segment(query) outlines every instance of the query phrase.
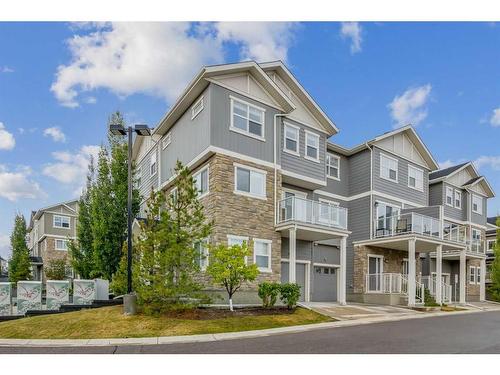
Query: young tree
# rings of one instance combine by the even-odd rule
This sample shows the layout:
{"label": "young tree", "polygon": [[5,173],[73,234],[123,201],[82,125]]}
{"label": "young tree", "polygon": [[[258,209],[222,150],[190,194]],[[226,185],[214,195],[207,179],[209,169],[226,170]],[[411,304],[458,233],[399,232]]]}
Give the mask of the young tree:
{"label": "young tree", "polygon": [[15,218],[14,228],[10,238],[11,243],[12,255],[9,264],[9,281],[16,283],[21,280],[29,280],[31,277],[31,266],[29,256],[29,251],[26,242],[26,237],[27,233],[26,222],[24,216],[18,213]]}
{"label": "young tree", "polygon": [[217,246],[210,247],[209,265],[207,267],[206,271],[211,277],[214,283],[223,286],[228,294],[230,310],[233,311],[233,305],[232,298],[235,293],[240,289],[244,282],[253,281],[257,276],[259,272],[256,264],[247,265],[245,258],[251,256],[251,254],[245,242],[241,245],[236,245],[228,246],[221,244]]}
{"label": "young tree", "polygon": [[494,249],[494,258],[493,262],[491,266],[490,275],[491,281],[490,292],[492,296],[496,301],[500,301],[500,216],[498,216],[496,222],[497,227],[496,236],[496,243]]}
{"label": "young tree", "polygon": [[66,259],[64,258],[62,259],[54,259],[50,261],[49,261],[47,269],[45,271],[46,278],[49,280],[64,280],[66,277]]}

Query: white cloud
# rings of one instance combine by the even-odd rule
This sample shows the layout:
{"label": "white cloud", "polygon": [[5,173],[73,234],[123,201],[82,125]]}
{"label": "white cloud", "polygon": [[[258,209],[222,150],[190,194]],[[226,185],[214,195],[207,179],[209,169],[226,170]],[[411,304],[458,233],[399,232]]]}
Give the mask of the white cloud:
{"label": "white cloud", "polygon": [[245,59],[250,58],[259,60],[286,59],[289,45],[293,34],[294,24],[290,23],[207,23],[199,24],[175,22],[165,23],[124,23],[90,24],[73,29],[77,33],[67,42],[72,58],[68,64],[59,66],[51,90],[62,105],[69,107],[78,107],[81,93],[88,93],[100,88],[105,88],[120,96],[126,96],[136,93],[141,93],[159,97],[169,102],[173,101],[201,67],[208,64],[221,63],[224,59],[225,43],[235,43],[240,49],[240,56]]}
{"label": "white cloud", "polygon": [[23,166],[18,167],[18,169],[14,171],[9,171],[8,168],[4,166],[0,166],[0,196],[11,201],[16,201],[21,198],[32,199],[43,198],[45,194],[37,182],[36,182],[29,178],[32,173],[31,168]]}
{"label": "white cloud", "polygon": [[3,73],[13,73],[14,71],[14,69],[7,66],[4,66],[0,67],[0,72]]}
{"label": "white cloud", "polygon": [[12,150],[15,146],[15,140],[13,134],[7,131],[4,125],[1,121],[0,124],[0,150]]}
{"label": "white cloud", "polygon": [[51,128],[47,128],[43,131],[44,136],[50,136],[53,140],[55,142],[60,142],[64,143],[66,141],[66,137],[65,135],[59,127],[49,127]]}
{"label": "white cloud", "polygon": [[90,145],[82,146],[78,152],[74,153],[67,151],[52,152],[52,156],[56,161],[48,164],[43,168],[42,173],[47,176],[52,178],[61,183],[73,187],[75,195],[79,195],[83,186],[84,186],[91,156],[96,160],[100,149],[100,146]]}
{"label": "white cloud", "polygon": [[439,168],[441,169],[445,169],[453,166],[459,163],[457,163],[449,159],[447,160],[442,162],[438,162]]}
{"label": "white cloud", "polygon": [[475,160],[474,161],[474,165],[479,169],[483,167],[488,167],[496,171],[500,171],[500,156],[481,156]]}
{"label": "white cloud", "polygon": [[0,256],[7,260],[8,260],[10,253],[10,239],[9,235],[4,234],[0,234]]}
{"label": "white cloud", "polygon": [[490,124],[494,127],[500,127],[500,107],[494,109],[492,115],[490,119]]}
{"label": "white cloud", "polygon": [[394,98],[392,102],[387,105],[391,111],[391,116],[394,121],[394,128],[410,124],[416,126],[426,118],[428,113],[425,107],[430,95],[432,88],[431,84],[427,84],[422,86],[408,89],[401,95]]}
{"label": "white cloud", "polygon": [[357,22],[342,22],[341,25],[340,33],[343,38],[347,38],[351,40],[351,44],[350,49],[352,54],[356,53],[361,51],[362,33],[362,29],[361,25]]}

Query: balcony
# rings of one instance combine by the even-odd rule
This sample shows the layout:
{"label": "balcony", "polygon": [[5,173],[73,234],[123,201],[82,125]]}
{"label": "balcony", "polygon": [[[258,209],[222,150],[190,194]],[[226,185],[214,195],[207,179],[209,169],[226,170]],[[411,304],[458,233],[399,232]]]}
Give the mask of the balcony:
{"label": "balcony", "polygon": [[485,255],[485,242],[482,240],[477,239],[473,239],[469,241],[468,242],[468,247],[467,252],[474,254]]}
{"label": "balcony", "polygon": [[292,196],[279,201],[278,205],[277,220],[277,225],[288,223],[300,223],[329,228],[343,230],[347,230],[347,209],[342,207],[326,203]]}

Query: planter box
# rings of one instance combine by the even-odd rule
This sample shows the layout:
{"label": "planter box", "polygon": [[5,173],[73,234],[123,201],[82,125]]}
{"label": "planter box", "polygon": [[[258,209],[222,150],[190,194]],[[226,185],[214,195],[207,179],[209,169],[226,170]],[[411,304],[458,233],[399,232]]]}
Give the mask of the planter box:
{"label": "planter box", "polygon": [[4,282],[0,283],[0,316],[7,316],[12,315],[12,293],[11,284],[7,282]]}
{"label": "planter box", "polygon": [[19,281],[17,284],[17,310],[18,314],[25,314],[29,310],[42,310],[42,282],[36,281]]}
{"label": "planter box", "polygon": [[94,280],[86,280],[75,279],[73,282],[73,304],[78,305],[90,305],[96,298],[96,289]]}
{"label": "planter box", "polygon": [[69,303],[69,291],[70,285],[68,280],[46,280],[46,305],[48,310],[58,310],[62,304]]}

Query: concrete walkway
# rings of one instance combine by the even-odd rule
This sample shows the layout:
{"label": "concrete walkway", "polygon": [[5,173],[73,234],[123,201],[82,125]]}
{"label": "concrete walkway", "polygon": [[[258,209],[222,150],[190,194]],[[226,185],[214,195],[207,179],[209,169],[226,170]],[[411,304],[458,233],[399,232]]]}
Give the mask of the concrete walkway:
{"label": "concrete walkway", "polygon": [[341,321],[348,320],[354,320],[369,319],[379,317],[402,317],[418,315],[423,313],[407,308],[398,306],[378,305],[352,303],[343,306],[336,303],[312,302],[300,303],[304,307],[319,313]]}
{"label": "concrete walkway", "polygon": [[[76,340],[68,339],[0,339],[0,346],[9,347],[72,347],[148,345],[167,344],[188,343],[209,342],[269,336],[290,333],[297,333],[332,328],[354,326],[411,319],[416,319],[440,316],[447,316],[479,313],[485,310],[475,307],[463,311],[447,312],[432,312],[424,313],[420,312],[404,313],[389,313],[383,314],[375,313],[371,314],[369,313],[357,319],[346,319],[333,322],[287,327],[239,332],[197,335],[135,338],[87,339],[80,339]],[[336,305],[348,313],[345,316],[354,315],[349,313],[353,310],[358,312],[366,309],[371,310],[380,311],[381,306],[356,305],[350,305],[344,306]],[[500,311],[500,304],[488,304],[487,311]],[[384,309],[389,306],[383,306]]]}

